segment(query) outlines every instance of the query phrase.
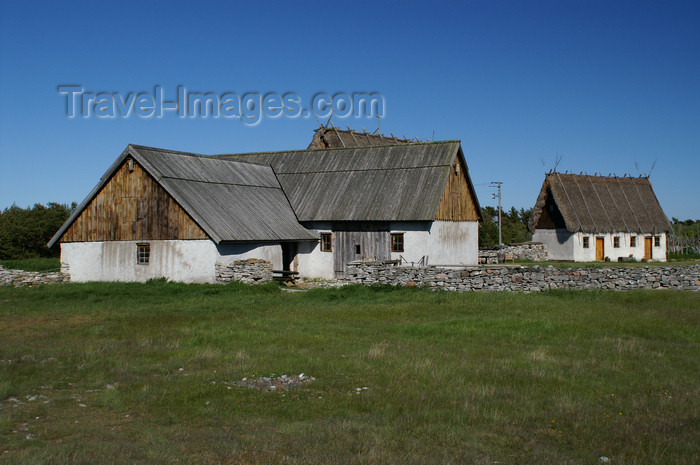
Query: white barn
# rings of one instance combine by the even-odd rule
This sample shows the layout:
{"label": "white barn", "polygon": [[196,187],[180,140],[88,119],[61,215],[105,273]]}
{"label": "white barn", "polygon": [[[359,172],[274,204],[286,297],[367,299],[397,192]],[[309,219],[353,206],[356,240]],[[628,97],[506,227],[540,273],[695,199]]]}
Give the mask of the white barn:
{"label": "white barn", "polygon": [[666,260],[667,233],[671,230],[671,226],[658,201],[648,177],[620,177],[580,175],[553,172],[546,175],[531,216],[529,226],[533,234],[532,240],[546,245],[549,259],[575,261]]}
{"label": "white barn", "polygon": [[364,146],[357,139],[361,133],[331,129],[338,137],[353,137],[359,143],[353,147],[321,148],[283,152],[210,156],[129,145],[48,244],[61,244],[61,259],[73,281],[141,281],[161,277],[184,282],[216,282],[216,264],[251,258],[269,261],[275,269],[294,271],[307,278],[334,278],[342,275],[348,262],[357,260],[386,259],[447,265],[474,265],[478,259],[478,225],[480,209],[459,141],[410,143],[373,134]]}

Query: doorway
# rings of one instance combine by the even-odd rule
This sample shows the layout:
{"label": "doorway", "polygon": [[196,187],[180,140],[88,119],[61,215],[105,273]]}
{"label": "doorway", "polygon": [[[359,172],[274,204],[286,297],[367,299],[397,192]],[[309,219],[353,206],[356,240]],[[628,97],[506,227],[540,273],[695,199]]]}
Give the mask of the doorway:
{"label": "doorway", "polygon": [[283,271],[298,271],[297,260],[296,262],[297,252],[297,242],[286,242],[282,244],[282,261]]}
{"label": "doorway", "polygon": [[390,258],[390,237],[388,225],[380,224],[367,224],[356,223],[352,224],[340,225],[335,226],[334,261],[336,276],[342,276],[346,271],[347,263],[358,260],[366,260],[370,259],[379,260],[385,260]]}
{"label": "doorway", "polygon": [[596,237],[596,261],[602,261],[605,259],[604,242],[604,237]]}
{"label": "doorway", "polygon": [[653,238],[650,236],[644,238],[644,257],[647,261],[652,259],[652,252]]}

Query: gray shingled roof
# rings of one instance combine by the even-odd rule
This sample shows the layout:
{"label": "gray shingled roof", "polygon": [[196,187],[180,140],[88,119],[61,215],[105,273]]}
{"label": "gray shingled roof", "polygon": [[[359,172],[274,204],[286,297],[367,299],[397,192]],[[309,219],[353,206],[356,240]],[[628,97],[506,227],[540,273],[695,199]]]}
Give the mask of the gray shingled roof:
{"label": "gray shingled roof", "polygon": [[244,242],[265,242],[311,240],[317,239],[316,235],[299,224],[295,215],[270,166],[266,166],[193,154],[133,145],[129,145],[101,179],[98,184],[51,240],[49,246],[57,242],[72,223],[109,180],[129,155],[154,178],[216,243],[231,241]]}
{"label": "gray shingled roof", "polygon": [[552,193],[554,200],[562,215],[568,231],[591,233],[622,232],[653,233],[671,231],[671,226],[659,203],[648,178],[612,177],[566,174],[554,172],[546,175],[529,223],[530,229],[534,231],[544,208],[548,190]]}
{"label": "gray shingled roof", "polygon": [[[454,160],[457,155],[464,158],[459,141],[444,141],[390,145],[231,155],[220,155],[219,158],[241,160],[271,165],[299,220],[304,221],[433,221]],[[466,174],[474,200],[479,209],[477,198],[467,172]]]}

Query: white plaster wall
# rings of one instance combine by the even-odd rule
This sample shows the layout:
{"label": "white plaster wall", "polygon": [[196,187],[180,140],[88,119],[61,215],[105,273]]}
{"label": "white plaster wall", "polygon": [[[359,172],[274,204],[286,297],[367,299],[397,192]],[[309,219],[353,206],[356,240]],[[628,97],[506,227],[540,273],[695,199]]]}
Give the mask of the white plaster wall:
{"label": "white plaster wall", "polygon": [[319,242],[305,242],[298,245],[298,271],[300,276],[306,278],[335,279],[334,264],[334,256],[333,252],[321,252]]}
{"label": "white plaster wall", "polygon": [[537,229],[533,235],[532,242],[540,242],[546,245],[549,260],[565,260],[569,261],[574,260],[574,244],[575,240],[573,235],[565,229]]}
{"label": "white plaster wall", "polygon": [[[596,260],[596,237],[602,237],[599,235],[595,235],[580,233],[571,234],[571,240],[573,248],[573,257],[568,260],[585,262],[594,261]],[[606,237],[604,242],[605,254],[607,256],[610,248],[612,248],[612,239]],[[589,237],[589,248],[583,248],[583,237]]]}
{"label": "white plaster wall", "polygon": [[431,223],[391,223],[390,228],[392,233],[404,232],[404,252],[391,252],[391,258],[397,260],[402,256],[407,262],[419,262],[423,256],[427,256],[427,265],[476,265],[478,261],[478,222],[456,221],[435,221]]}
{"label": "white plaster wall", "polygon": [[[301,277],[308,278],[331,279],[335,279],[334,264],[334,256],[333,252],[322,252],[320,249],[320,241],[314,242],[303,242],[298,244],[298,252],[297,256],[298,264],[298,271]],[[319,233],[332,233],[332,226],[327,223],[318,223],[306,225],[309,228],[314,230]],[[335,248],[335,242],[333,242],[331,247]],[[334,233],[331,240],[335,241]]]}
{"label": "white plaster wall", "polygon": [[[432,223],[426,222],[411,222],[391,223],[390,232],[395,233],[404,232],[404,253],[391,253],[390,258],[398,260],[401,255],[408,261],[419,262],[423,256],[427,256],[428,264],[439,265],[475,265],[478,261],[478,222],[459,222],[437,221]],[[300,243],[298,249],[298,270],[301,277],[312,278],[331,279],[335,278],[334,263],[334,252],[321,252],[319,241],[309,243]],[[325,223],[319,223],[306,226],[320,233],[332,233],[334,248],[336,236],[331,224]]]}
{"label": "white plaster wall", "polygon": [[[219,261],[224,262],[252,258],[266,259],[274,264],[281,264],[281,249],[279,245],[255,244],[236,244],[216,246],[211,240],[158,240],[156,241],[122,241],[61,243],[61,261],[69,264],[71,282],[102,281],[135,281],[144,282],[149,279],[165,277],[173,281],[215,283],[215,263]],[[148,242],[150,246],[150,259],[148,265],[137,265],[137,246],[138,242]]]}
{"label": "white plaster wall", "polygon": [[[666,261],[666,234],[658,234],[661,239],[659,247],[654,246],[654,235],[650,234],[644,234],[628,233],[618,232],[620,233],[596,234],[592,234],[576,233],[574,261],[595,261],[595,249],[596,237],[604,237],[604,256],[610,258],[610,261],[617,262],[620,257],[625,258],[631,256],[639,262],[644,258],[644,237],[652,236],[652,260],[657,261]],[[589,249],[583,249],[583,237],[589,237]],[[630,239],[633,235],[637,237],[635,247],[630,247]],[[620,237],[619,248],[614,248],[614,237]]]}
{"label": "white plaster wall", "polygon": [[[621,257],[632,257],[640,262],[644,257],[644,238],[650,234],[621,233],[594,234],[576,233],[570,233],[564,229],[538,229],[533,235],[532,241],[545,243],[548,249],[548,258],[552,260],[596,261],[596,237],[604,237],[604,256],[615,262]],[[666,261],[666,234],[659,234],[661,241],[660,247],[652,246],[652,260],[659,261]],[[630,236],[637,236],[636,247],[630,247]],[[589,237],[589,248],[583,248],[583,237]],[[619,248],[614,247],[614,237],[620,237]]]}
{"label": "white plaster wall", "polygon": [[241,243],[239,244],[221,244],[217,246],[218,257],[216,261],[223,263],[229,263],[237,260],[256,259],[260,259],[268,261],[272,264],[273,269],[282,269],[282,249],[280,244],[247,244]]}

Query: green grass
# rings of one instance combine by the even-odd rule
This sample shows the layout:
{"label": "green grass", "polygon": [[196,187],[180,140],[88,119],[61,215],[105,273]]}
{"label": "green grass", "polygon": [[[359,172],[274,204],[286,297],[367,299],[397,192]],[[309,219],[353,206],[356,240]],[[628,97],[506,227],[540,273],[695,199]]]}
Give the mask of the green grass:
{"label": "green grass", "polygon": [[[600,456],[609,456],[612,464],[696,464],[700,459],[700,293],[663,291],[618,292],[484,293],[461,294],[414,289],[349,287],[294,293],[281,292],[278,286],[190,285],[157,281],[144,284],[74,284],[24,288],[0,288],[0,463],[17,464],[111,463],[138,464],[474,464],[597,464]],[[243,377],[302,373],[318,378],[298,391],[261,392],[230,385]]]}
{"label": "green grass", "polygon": [[60,259],[57,257],[49,257],[47,258],[34,258],[10,260],[0,260],[0,265],[1,265],[8,269],[20,269],[26,271],[38,271],[42,272],[53,271],[60,271]]}

